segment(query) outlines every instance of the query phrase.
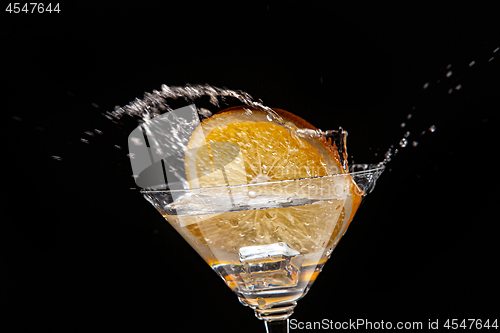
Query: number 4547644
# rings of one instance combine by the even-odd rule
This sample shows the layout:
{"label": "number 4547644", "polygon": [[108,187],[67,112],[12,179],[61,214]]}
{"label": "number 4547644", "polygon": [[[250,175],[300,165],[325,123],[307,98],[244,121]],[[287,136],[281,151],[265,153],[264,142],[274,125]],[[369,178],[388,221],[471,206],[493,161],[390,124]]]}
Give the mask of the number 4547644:
{"label": "number 4547644", "polygon": [[461,320],[455,319],[449,319],[445,321],[444,327],[448,329],[460,329],[458,328],[467,329],[484,329],[482,328],[490,329],[490,328],[494,329],[498,329],[497,318],[492,321],[488,319],[484,321],[480,319],[465,319]]}
{"label": "number 4547644", "polygon": [[5,11],[12,13],[46,13],[44,12],[50,13],[54,12],[56,13],[60,13],[60,8],[59,3],[54,4],[50,3],[46,4],[42,3],[9,3]]}

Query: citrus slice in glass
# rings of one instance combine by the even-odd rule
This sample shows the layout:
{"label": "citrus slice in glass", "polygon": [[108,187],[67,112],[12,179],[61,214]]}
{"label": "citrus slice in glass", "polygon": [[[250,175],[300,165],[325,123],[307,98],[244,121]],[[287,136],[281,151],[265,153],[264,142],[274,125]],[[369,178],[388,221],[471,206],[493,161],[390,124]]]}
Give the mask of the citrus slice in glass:
{"label": "citrus slice in glass", "polygon": [[[349,176],[333,177],[329,180],[315,177],[329,176],[346,173],[341,164],[337,148],[331,141],[323,138],[297,136],[293,131],[268,118],[267,114],[258,110],[248,111],[248,107],[234,107],[221,112],[202,122],[192,135],[188,144],[185,162],[186,175],[191,188],[209,188],[227,186],[235,193],[239,191],[238,185],[246,185],[249,202],[257,198],[273,198],[278,202],[306,202],[298,205],[278,205],[274,208],[268,208],[226,212],[200,217],[185,217],[183,223],[191,234],[204,244],[230,252],[237,252],[240,247],[286,242],[291,248],[304,254],[320,251],[333,243],[339,233],[344,231],[360,202],[361,193]],[[301,118],[283,110],[272,109],[293,128],[317,129]],[[337,197],[324,196],[328,188],[341,191]]]}

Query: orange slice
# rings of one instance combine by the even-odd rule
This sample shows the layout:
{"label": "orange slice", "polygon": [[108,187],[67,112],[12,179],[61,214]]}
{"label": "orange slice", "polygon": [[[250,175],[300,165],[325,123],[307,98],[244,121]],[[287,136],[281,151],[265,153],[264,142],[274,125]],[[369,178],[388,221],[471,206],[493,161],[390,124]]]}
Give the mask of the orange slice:
{"label": "orange slice", "polygon": [[[255,110],[250,114],[241,107],[227,109],[204,121],[194,132],[187,147],[189,151],[199,150],[194,154],[186,155],[186,170],[188,180],[192,188],[246,184],[314,177],[336,174],[344,172],[340,163],[337,150],[335,146],[323,139],[307,138],[299,138],[277,123],[269,120],[264,112]],[[282,118],[300,128],[316,129],[304,120],[284,110],[274,109]],[[224,157],[234,155],[232,150],[239,148],[239,153],[235,159],[221,169],[219,164],[224,164]],[[216,145],[223,142],[231,145]]]}
{"label": "orange slice", "polygon": [[[248,111],[248,107],[235,107],[223,111],[204,121],[193,133],[188,144],[185,165],[187,177],[191,188],[205,188],[231,185],[260,184],[249,187],[255,196],[280,193],[294,197],[311,197],[311,189],[315,189],[312,197],[319,200],[313,200],[306,204],[294,206],[241,211],[234,211],[202,216],[183,217],[182,223],[195,238],[205,244],[230,252],[237,252],[240,247],[285,242],[293,249],[304,254],[313,253],[324,250],[348,224],[357,206],[361,194],[356,188],[349,176],[333,177],[334,184],[329,184],[330,188],[340,187],[345,195],[321,200],[325,188],[320,183],[323,179],[311,178],[345,173],[340,161],[336,146],[323,138],[301,137],[274,121],[270,121],[264,112],[257,110]],[[272,109],[293,127],[315,129],[312,125],[301,118],[283,110]],[[278,181],[300,179],[300,181],[276,183]],[[280,187],[293,185],[291,191]]]}

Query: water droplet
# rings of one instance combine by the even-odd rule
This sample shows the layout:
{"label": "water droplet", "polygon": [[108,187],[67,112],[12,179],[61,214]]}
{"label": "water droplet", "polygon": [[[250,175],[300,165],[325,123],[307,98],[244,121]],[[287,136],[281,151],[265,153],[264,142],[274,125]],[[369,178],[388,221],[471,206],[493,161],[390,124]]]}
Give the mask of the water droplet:
{"label": "water droplet", "polygon": [[90,142],[86,139],[82,138],[81,137],[80,141],[87,144]]}
{"label": "water droplet", "polygon": [[258,306],[264,306],[266,303],[265,299],[261,297],[259,297],[256,299],[257,301]]}
{"label": "water droplet", "polygon": [[94,136],[94,133],[89,131],[85,131],[84,133],[90,136]]}
{"label": "water droplet", "polygon": [[460,90],[462,87],[461,83],[460,85],[459,83],[455,88],[456,90]]}
{"label": "water droplet", "polygon": [[400,124],[400,127],[403,128],[406,126],[406,123],[404,122]]}
{"label": "water droplet", "polygon": [[199,108],[198,111],[198,113],[202,116],[207,118],[211,116],[212,116],[212,112],[210,110],[203,108]]}
{"label": "water droplet", "polygon": [[451,94],[453,92],[453,88],[451,88],[448,90],[448,94]]}
{"label": "water droplet", "polygon": [[252,190],[253,191],[249,191],[248,194],[248,196],[253,199],[257,197],[257,192]]}
{"label": "water droplet", "polygon": [[446,77],[450,77],[453,73],[452,71],[448,71],[446,74]]}
{"label": "water droplet", "polygon": [[407,118],[408,120],[412,118],[412,114],[411,113],[407,115]]}
{"label": "water droplet", "polygon": [[272,122],[273,121],[273,117],[272,119],[271,115],[268,114],[267,117],[268,121]]}
{"label": "water droplet", "polygon": [[122,149],[121,146],[117,145],[114,145],[114,148],[118,149]]}
{"label": "water droplet", "polygon": [[473,67],[471,66],[475,65],[475,61],[471,61],[469,64],[469,67]]}
{"label": "water droplet", "polygon": [[452,65],[450,64],[448,64],[446,68],[446,69],[450,69]]}
{"label": "water droplet", "polygon": [[392,149],[389,149],[384,155],[385,159],[384,162],[388,162],[391,161],[392,151]]}
{"label": "water droplet", "polygon": [[427,82],[423,85],[423,89],[427,89],[429,86],[429,82]]}
{"label": "water droplet", "polygon": [[94,132],[98,134],[103,134],[103,132],[97,129],[94,129]]}
{"label": "water droplet", "polygon": [[417,147],[418,146],[418,142],[417,141],[413,141],[412,144],[413,147]]}
{"label": "water droplet", "polygon": [[410,132],[408,131],[404,134],[404,138],[408,138],[410,134]]}
{"label": "water droplet", "polygon": [[99,106],[95,103],[94,102],[90,104],[95,108],[99,108]]}
{"label": "water droplet", "polygon": [[498,52],[500,48],[500,47],[498,47],[492,52],[494,53]]}
{"label": "water droplet", "polygon": [[432,125],[429,129],[430,132],[435,132],[436,130],[436,126],[434,125]]}
{"label": "water droplet", "polygon": [[54,155],[51,157],[55,160],[61,161],[63,159],[59,156]]}
{"label": "water droplet", "polygon": [[490,62],[494,60],[495,57],[491,57],[488,61]]}

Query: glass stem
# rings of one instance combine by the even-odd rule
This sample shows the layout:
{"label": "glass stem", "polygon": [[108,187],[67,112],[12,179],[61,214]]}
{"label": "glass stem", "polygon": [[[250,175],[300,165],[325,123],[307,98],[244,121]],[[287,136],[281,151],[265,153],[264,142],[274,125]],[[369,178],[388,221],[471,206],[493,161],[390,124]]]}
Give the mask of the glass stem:
{"label": "glass stem", "polygon": [[288,319],[273,321],[265,321],[266,333],[289,333],[289,319],[287,318]]}
{"label": "glass stem", "polygon": [[256,317],[260,319],[265,321],[266,333],[289,333],[289,318],[293,312],[296,305],[296,301],[293,302],[277,305],[267,308],[256,308],[254,309]]}

